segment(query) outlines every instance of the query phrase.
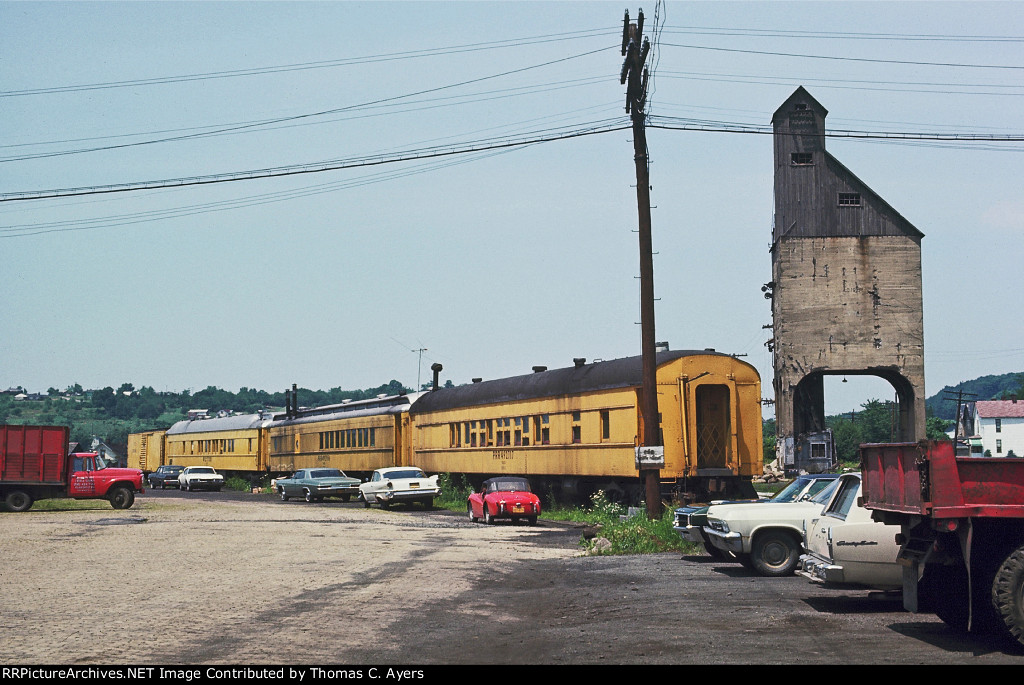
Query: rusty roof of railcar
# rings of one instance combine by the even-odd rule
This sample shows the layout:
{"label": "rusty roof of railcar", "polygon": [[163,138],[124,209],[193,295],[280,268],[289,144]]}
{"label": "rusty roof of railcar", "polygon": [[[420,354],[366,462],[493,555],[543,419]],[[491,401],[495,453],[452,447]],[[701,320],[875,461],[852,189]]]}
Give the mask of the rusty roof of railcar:
{"label": "rusty roof of railcar", "polygon": [[[409,411],[413,414],[469,406],[493,404],[538,398],[577,394],[619,388],[640,386],[642,382],[642,356],[635,356],[533,373],[514,377],[479,382],[452,388],[442,388],[425,394],[414,403]],[[734,358],[730,355],[709,350],[674,350],[657,353],[657,365],[661,365],[685,357],[704,355]]]}

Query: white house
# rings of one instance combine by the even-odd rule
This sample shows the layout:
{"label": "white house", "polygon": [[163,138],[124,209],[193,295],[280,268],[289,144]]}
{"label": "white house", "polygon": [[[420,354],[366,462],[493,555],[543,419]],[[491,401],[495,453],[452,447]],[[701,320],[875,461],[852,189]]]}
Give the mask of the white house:
{"label": "white house", "polygon": [[999,457],[1010,456],[1024,457],[1024,400],[992,400],[975,402],[974,417],[974,430],[981,437],[983,453],[989,456]]}

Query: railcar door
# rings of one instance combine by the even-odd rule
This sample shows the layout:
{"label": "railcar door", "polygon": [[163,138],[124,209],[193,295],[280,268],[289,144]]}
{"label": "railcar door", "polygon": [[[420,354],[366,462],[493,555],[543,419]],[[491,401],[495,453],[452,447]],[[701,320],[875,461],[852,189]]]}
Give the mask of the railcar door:
{"label": "railcar door", "polygon": [[729,386],[714,384],[704,384],[697,387],[695,392],[697,460],[697,469],[716,468],[724,468],[728,466],[729,449],[731,437],[731,415]]}

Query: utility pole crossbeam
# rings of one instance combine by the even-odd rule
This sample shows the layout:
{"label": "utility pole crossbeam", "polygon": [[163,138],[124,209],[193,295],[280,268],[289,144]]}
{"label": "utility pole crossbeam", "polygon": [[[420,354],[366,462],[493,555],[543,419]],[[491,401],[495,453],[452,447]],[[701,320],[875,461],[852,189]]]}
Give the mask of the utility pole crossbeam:
{"label": "utility pole crossbeam", "polygon": [[[649,164],[645,128],[645,106],[648,82],[648,70],[644,64],[650,50],[650,43],[643,35],[644,12],[639,11],[636,23],[630,23],[628,9],[623,20],[622,55],[624,60],[620,74],[620,84],[627,85],[625,109],[631,116],[634,145],[634,155],[639,224],[640,275],[641,287],[642,377],[641,408],[643,419],[641,444],[646,447],[657,447],[662,443],[657,399],[656,356],[651,218]],[[644,482],[647,514],[650,519],[661,518],[660,470],[645,468],[640,470],[640,478]]]}

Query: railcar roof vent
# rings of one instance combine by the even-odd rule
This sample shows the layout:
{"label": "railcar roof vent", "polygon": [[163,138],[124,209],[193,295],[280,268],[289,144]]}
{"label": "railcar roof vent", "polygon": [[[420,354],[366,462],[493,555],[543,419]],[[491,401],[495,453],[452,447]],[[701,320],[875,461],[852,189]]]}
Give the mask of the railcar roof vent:
{"label": "railcar roof vent", "polygon": [[584,366],[586,362],[586,358],[573,358],[574,366],[578,368]]}
{"label": "railcar roof vent", "polygon": [[669,344],[666,340],[661,342],[655,342],[655,348],[657,352],[665,352],[669,351]]}
{"label": "railcar roof vent", "polygon": [[547,370],[547,366],[533,366],[532,369],[534,373],[538,373],[543,372]]}
{"label": "railcar roof vent", "polygon": [[472,381],[472,383],[478,383],[482,382],[482,378],[473,378]]}

